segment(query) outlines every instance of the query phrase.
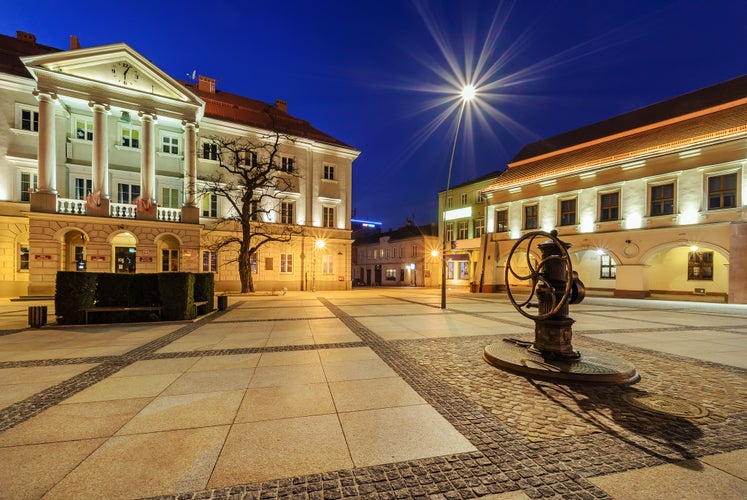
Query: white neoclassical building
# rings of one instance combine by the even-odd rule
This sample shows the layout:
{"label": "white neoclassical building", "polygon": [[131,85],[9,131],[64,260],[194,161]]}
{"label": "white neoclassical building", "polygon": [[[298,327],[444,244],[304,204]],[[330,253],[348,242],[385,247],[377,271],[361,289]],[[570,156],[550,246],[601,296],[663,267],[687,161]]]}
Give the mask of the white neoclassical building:
{"label": "white neoclassical building", "polygon": [[[57,270],[87,270],[107,272],[157,272],[174,270],[215,273],[217,290],[238,290],[238,269],[232,251],[213,252],[207,249],[212,235],[209,230],[230,207],[220,197],[198,195],[201,180],[218,169],[217,152],[208,137],[256,138],[268,132],[267,108],[280,118],[273,127],[291,138],[281,149],[283,164],[301,175],[292,188],[281,195],[282,206],[268,213],[268,222],[300,226],[302,235],[288,242],[265,245],[251,260],[257,289],[307,289],[313,273],[317,289],[343,289],[349,286],[351,254],[350,218],[353,162],[360,152],[287,113],[287,103],[279,100],[273,105],[218,90],[212,78],[200,76],[197,83],[177,81],[124,43],[80,49],[74,37],[69,51],[38,44],[34,35],[18,31],[16,37],[0,35],[0,296],[52,295]],[[326,242],[312,261],[310,256],[318,240]]]}
{"label": "white neoclassical building", "polygon": [[590,293],[635,298],[655,296],[666,298],[685,298],[747,304],[747,211],[745,204],[747,164],[747,75],[525,146],[513,159],[506,170],[484,189],[486,230],[482,242],[478,273],[484,273],[484,291],[504,290],[505,259],[516,240],[529,231],[558,229],[560,238],[572,245],[570,252],[573,264]]}

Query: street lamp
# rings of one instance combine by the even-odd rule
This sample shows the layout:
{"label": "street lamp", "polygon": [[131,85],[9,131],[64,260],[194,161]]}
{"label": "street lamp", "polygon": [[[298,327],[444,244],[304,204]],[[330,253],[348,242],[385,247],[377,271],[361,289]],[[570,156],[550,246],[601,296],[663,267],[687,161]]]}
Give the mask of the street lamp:
{"label": "street lamp", "polygon": [[321,249],[324,248],[325,244],[324,240],[318,238],[315,243],[313,251],[312,268],[312,292],[316,292],[315,283],[316,263],[316,259],[317,249]]}
{"label": "street lamp", "polygon": [[443,238],[442,247],[441,305],[441,309],[446,309],[446,281],[447,273],[446,250],[446,240],[447,236],[446,229],[446,220],[445,215],[447,206],[449,189],[455,151],[461,123],[465,108],[467,103],[475,97],[476,93],[476,88],[472,85],[467,85],[462,90],[460,95],[462,100],[457,120],[453,144],[450,157],[442,217]]}

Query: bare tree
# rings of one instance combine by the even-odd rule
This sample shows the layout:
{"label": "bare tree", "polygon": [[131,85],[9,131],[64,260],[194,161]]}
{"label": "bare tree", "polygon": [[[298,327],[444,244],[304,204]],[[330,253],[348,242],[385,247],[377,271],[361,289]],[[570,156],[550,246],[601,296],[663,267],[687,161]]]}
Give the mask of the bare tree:
{"label": "bare tree", "polygon": [[271,242],[288,242],[295,236],[303,233],[303,228],[294,224],[292,220],[283,220],[283,216],[287,216],[281,205],[283,194],[296,189],[300,176],[292,161],[279,154],[282,144],[293,143],[293,138],[273,130],[255,138],[244,137],[236,139],[213,136],[208,139],[216,149],[219,166],[216,172],[201,178],[201,184],[197,190],[199,195],[214,195],[227,201],[231,209],[220,217],[206,232],[210,239],[206,246],[214,251],[229,247],[238,247],[237,259],[242,293],[255,291],[250,258],[263,246]]}

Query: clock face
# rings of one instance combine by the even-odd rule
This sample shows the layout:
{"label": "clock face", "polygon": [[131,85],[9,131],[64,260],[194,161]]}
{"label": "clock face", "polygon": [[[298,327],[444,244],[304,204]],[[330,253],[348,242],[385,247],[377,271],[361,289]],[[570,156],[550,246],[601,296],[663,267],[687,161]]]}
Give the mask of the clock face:
{"label": "clock face", "polygon": [[140,76],[138,71],[128,63],[123,61],[113,64],[111,70],[113,79],[118,83],[127,86],[135,85],[139,80]]}

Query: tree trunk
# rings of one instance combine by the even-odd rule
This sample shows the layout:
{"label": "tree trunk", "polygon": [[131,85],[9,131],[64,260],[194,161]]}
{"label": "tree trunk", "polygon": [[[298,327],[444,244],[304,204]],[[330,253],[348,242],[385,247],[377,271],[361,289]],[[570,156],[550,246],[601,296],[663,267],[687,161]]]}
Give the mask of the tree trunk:
{"label": "tree trunk", "polygon": [[249,246],[246,239],[241,243],[238,258],[239,270],[239,274],[241,285],[241,293],[254,292],[254,286],[251,265],[251,255]]}

